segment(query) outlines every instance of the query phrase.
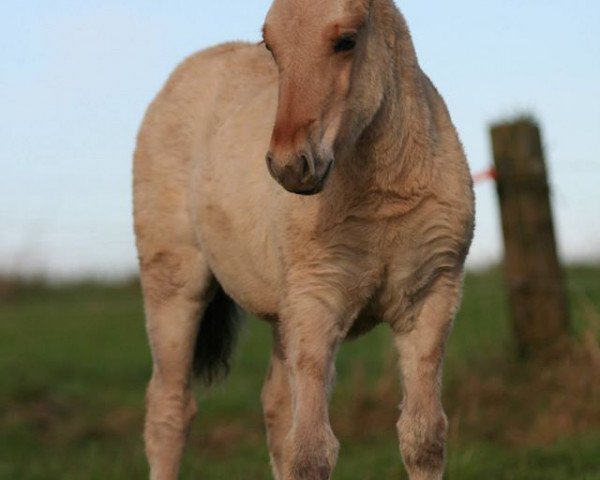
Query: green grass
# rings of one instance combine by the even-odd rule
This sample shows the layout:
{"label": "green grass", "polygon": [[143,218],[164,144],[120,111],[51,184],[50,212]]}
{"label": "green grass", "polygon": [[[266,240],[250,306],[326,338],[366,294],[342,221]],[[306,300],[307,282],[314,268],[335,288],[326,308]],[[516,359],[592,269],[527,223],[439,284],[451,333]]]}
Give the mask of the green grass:
{"label": "green grass", "polygon": [[[0,299],[0,479],[143,479],[147,474],[141,439],[144,391],[150,372],[150,358],[146,342],[139,290],[132,286],[107,287],[90,284],[57,288],[20,284]],[[183,466],[182,479],[270,479],[259,401],[260,391],[269,356],[270,334],[268,325],[253,319],[248,321],[236,354],[233,372],[227,381],[209,392],[197,392],[200,408]],[[334,476],[335,480],[407,479],[398,454],[395,430],[396,412],[389,398],[398,388],[386,386],[395,371],[395,358],[387,328],[378,328],[367,336],[343,346],[338,359],[338,382],[332,402],[332,418],[343,448]],[[585,432],[541,446],[515,446],[491,437],[478,438],[472,432],[450,434],[447,479],[600,479],[600,429],[592,426]],[[495,269],[467,277],[463,306],[449,344],[446,367],[446,382],[451,386],[461,385],[466,373],[486,366],[489,359],[508,357],[512,347],[501,276]],[[600,268],[580,267],[567,271],[576,333],[584,332],[591,311],[600,312]],[[449,398],[449,415],[452,424],[456,404]],[[385,396],[386,407],[378,411],[379,394]]]}

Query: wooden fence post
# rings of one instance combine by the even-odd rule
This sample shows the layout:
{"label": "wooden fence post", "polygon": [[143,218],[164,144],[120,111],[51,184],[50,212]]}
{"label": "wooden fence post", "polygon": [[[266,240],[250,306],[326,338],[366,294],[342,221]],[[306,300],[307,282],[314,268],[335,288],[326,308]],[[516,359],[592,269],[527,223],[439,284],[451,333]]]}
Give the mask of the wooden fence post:
{"label": "wooden fence post", "polygon": [[491,130],[494,160],[497,173],[497,189],[500,205],[505,247],[504,267],[513,327],[519,353],[523,356],[535,355],[555,345],[568,334],[570,327],[567,298],[564,288],[563,275],[558,259],[544,158],[539,129],[535,122],[527,118],[513,122],[494,125]]}

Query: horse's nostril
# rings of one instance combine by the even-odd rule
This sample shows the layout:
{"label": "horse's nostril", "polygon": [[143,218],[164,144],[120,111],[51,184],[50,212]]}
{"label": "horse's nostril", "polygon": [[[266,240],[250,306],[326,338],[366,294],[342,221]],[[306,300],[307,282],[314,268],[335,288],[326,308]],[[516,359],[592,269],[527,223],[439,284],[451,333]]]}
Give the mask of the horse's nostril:
{"label": "horse's nostril", "polygon": [[310,172],[308,164],[308,160],[305,155],[301,155],[300,158],[300,168],[301,178],[303,181],[306,180]]}
{"label": "horse's nostril", "polygon": [[305,182],[315,175],[315,167],[311,157],[307,153],[302,153],[299,158],[300,162],[300,168],[301,178],[302,182]]}

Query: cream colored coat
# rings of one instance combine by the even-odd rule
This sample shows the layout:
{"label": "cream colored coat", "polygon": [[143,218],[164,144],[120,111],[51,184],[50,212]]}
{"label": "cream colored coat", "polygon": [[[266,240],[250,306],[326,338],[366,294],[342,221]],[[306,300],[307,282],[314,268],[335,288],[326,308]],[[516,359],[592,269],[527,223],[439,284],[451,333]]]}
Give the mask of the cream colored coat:
{"label": "cream colored coat", "polygon": [[[389,1],[360,2],[364,19],[360,25],[355,63],[346,69],[347,90],[329,103],[341,105],[334,116],[320,115],[323,148],[335,154],[335,164],[321,194],[302,196],[287,192],[268,174],[264,155],[273,145],[272,133],[286,113],[277,110],[287,70],[280,70],[263,44],[229,43],[196,54],[179,66],[150,107],[139,135],[134,168],[135,224],[149,332],[155,367],[148,394],[146,445],[154,479],[175,479],[187,429],[195,409],[189,390],[189,370],[193,337],[199,316],[209,299],[212,278],[245,310],[274,323],[275,344],[271,371],[263,395],[274,475],[285,480],[329,478],[337,455],[337,442],[330,429],[326,406],[336,348],[344,338],[364,332],[381,321],[391,325],[399,349],[405,397],[398,426],[402,453],[412,479],[441,479],[446,425],[438,394],[444,343],[460,298],[463,265],[471,240],[474,214],[472,186],[464,154],[442,98],[420,69],[404,21]],[[275,2],[267,22],[271,30],[285,29],[290,1]],[[338,18],[348,3],[316,12],[308,24]],[[368,45],[360,47],[361,38],[368,38]]]}

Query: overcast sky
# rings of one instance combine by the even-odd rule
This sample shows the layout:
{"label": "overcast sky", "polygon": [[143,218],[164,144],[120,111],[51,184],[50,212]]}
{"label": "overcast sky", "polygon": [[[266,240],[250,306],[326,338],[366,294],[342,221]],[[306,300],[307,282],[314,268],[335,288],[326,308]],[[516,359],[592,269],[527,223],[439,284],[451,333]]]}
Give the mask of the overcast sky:
{"label": "overcast sky", "polygon": [[[59,278],[86,275],[118,276],[136,270],[131,223],[131,158],[136,132],[146,107],[175,65],[184,57],[197,50],[222,41],[237,39],[257,41],[269,0],[183,0],[178,2],[93,0],[80,1],[3,1],[0,29],[0,270],[6,272],[44,272]],[[474,173],[488,167],[491,162],[487,128],[491,121],[524,112],[534,113],[541,122],[549,163],[560,250],[568,261],[600,258],[600,8],[598,0],[436,0],[408,0],[399,2],[411,28],[421,64],[444,96],[460,133]],[[500,260],[502,251],[497,204],[492,183],[477,185],[477,230],[469,263],[472,267]]]}

